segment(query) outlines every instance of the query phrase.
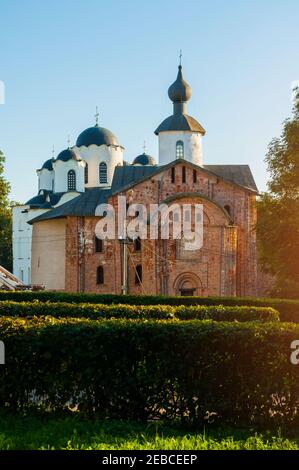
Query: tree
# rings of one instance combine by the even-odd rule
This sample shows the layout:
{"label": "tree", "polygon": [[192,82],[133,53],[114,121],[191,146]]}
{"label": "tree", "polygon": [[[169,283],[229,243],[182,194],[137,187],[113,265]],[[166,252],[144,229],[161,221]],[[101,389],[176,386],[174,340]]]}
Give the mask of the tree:
{"label": "tree", "polygon": [[0,265],[11,271],[12,269],[12,213],[8,197],[10,190],[10,184],[5,180],[4,175],[4,168],[5,158],[2,152],[0,150]]}
{"label": "tree", "polygon": [[283,123],[283,128],[280,138],[273,139],[269,145],[266,160],[270,177],[268,184],[269,191],[261,195],[258,205],[258,218],[257,231],[262,269],[274,276],[274,284],[271,294],[277,296],[299,298],[299,91],[297,88],[295,95],[293,115]]}

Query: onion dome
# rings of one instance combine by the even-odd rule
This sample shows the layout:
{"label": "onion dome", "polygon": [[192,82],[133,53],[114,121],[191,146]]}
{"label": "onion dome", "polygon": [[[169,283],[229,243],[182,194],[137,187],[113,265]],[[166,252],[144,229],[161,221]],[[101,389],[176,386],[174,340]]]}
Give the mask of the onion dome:
{"label": "onion dome", "polygon": [[99,146],[104,145],[108,145],[119,146],[118,140],[114,134],[109,130],[105,128],[95,125],[94,127],[90,127],[85,130],[78,136],[76,144],[77,147],[95,145]]}
{"label": "onion dome", "polygon": [[203,135],[205,134],[205,130],[197,120],[187,114],[187,102],[191,96],[191,88],[183,78],[181,65],[179,65],[177,79],[168,89],[168,96],[173,102],[173,114],[165,119],[154,132],[157,136],[160,132],[179,131],[195,132]]}
{"label": "onion dome", "polygon": [[68,148],[59,153],[59,154],[56,159],[57,161],[59,160],[65,162],[66,162],[72,159],[78,161],[82,160],[78,152],[77,153],[74,149]]}
{"label": "onion dome", "polygon": [[156,161],[155,161],[154,157],[151,156],[145,153],[142,154],[137,156],[134,160],[132,164],[133,165],[156,165]]}
{"label": "onion dome", "polygon": [[186,102],[190,99],[192,91],[191,87],[188,84],[183,78],[182,71],[182,67],[180,64],[178,68],[178,73],[176,81],[169,87],[168,91],[168,95],[170,99],[173,103],[179,103]]}
{"label": "onion dome", "polygon": [[43,164],[41,169],[44,170],[42,169],[47,169],[48,171],[52,171],[53,169],[53,163],[54,159],[52,158],[44,162],[44,164]]}

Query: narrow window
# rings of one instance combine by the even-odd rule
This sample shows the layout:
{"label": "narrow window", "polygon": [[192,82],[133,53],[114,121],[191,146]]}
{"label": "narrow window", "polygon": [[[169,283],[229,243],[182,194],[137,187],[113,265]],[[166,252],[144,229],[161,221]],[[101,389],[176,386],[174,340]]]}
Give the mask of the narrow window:
{"label": "narrow window", "polygon": [[182,168],[182,183],[186,183],[186,168],[184,165]]}
{"label": "narrow window", "polygon": [[190,217],[191,215],[189,210],[185,210],[184,212],[184,216],[185,222],[190,222]]}
{"label": "narrow window", "polygon": [[103,240],[97,237],[95,237],[95,252],[100,253],[103,251]]}
{"label": "narrow window", "polygon": [[84,176],[85,184],[88,184],[88,164],[86,163],[84,170]]}
{"label": "narrow window", "polygon": [[231,213],[231,209],[229,205],[225,205],[224,208],[230,217]]}
{"label": "narrow window", "polygon": [[175,183],[175,167],[172,167],[171,170],[171,183]]}
{"label": "narrow window", "polygon": [[136,267],[135,274],[135,283],[136,285],[140,285],[142,282],[142,267],[141,265],[137,265]]}
{"label": "narrow window", "polygon": [[68,189],[69,191],[74,190],[76,190],[76,174],[74,170],[69,170],[69,171],[67,175]]}
{"label": "narrow window", "polygon": [[179,140],[181,141],[177,141],[176,146],[176,158],[179,159],[183,159],[184,157],[184,145],[183,141]]}
{"label": "narrow window", "polygon": [[104,283],[104,271],[102,266],[99,266],[97,269],[97,284],[99,285]]}
{"label": "narrow window", "polygon": [[134,242],[134,250],[138,252],[141,251],[141,240],[139,237],[135,239]]}
{"label": "narrow window", "polygon": [[193,170],[193,183],[196,183],[197,181],[197,171],[195,170]]}
{"label": "narrow window", "polygon": [[107,182],[107,166],[105,162],[101,162],[99,166],[99,180],[100,184],[108,183]]}

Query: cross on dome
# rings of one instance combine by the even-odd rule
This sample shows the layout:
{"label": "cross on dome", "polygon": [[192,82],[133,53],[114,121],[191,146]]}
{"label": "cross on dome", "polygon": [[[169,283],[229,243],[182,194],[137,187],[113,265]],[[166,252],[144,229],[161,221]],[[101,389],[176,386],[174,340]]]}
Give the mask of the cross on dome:
{"label": "cross on dome", "polygon": [[96,106],[96,112],[94,116],[96,121],[96,127],[98,127],[99,123],[99,117],[98,106]]}

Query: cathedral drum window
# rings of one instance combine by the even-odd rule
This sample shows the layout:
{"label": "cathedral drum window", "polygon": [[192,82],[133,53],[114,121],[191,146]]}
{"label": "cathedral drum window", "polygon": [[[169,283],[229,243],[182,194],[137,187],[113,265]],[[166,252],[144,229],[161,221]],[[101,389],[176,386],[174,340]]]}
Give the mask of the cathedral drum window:
{"label": "cathedral drum window", "polygon": [[84,178],[85,184],[88,184],[88,164],[86,163],[84,170]]}
{"label": "cathedral drum window", "polygon": [[178,142],[177,140],[176,147],[176,158],[179,159],[183,159],[184,157],[184,145],[183,141],[179,140]]}
{"label": "cathedral drum window", "polygon": [[69,191],[74,190],[76,190],[76,174],[74,170],[70,170],[68,173],[67,178],[68,189]]}
{"label": "cathedral drum window", "polygon": [[101,162],[99,166],[99,182],[100,184],[104,184],[107,183],[107,166],[105,162]]}

